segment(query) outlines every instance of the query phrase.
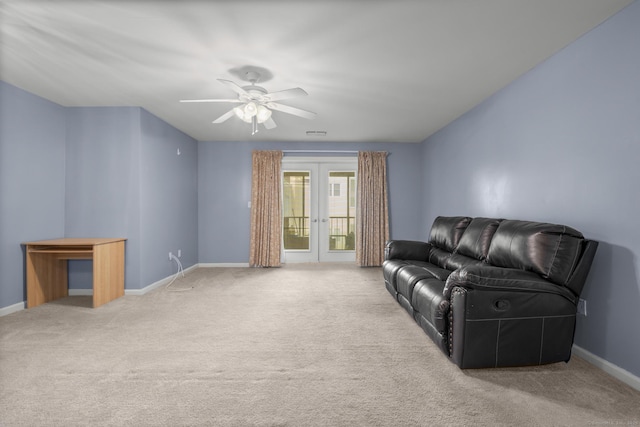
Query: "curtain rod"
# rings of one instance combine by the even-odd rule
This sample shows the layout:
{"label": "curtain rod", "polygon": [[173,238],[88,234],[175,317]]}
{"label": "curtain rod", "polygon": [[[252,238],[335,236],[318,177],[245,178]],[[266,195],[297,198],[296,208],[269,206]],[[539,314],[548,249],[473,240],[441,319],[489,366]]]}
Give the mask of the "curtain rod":
{"label": "curtain rod", "polygon": [[282,152],[286,154],[287,153],[335,153],[354,154],[358,154],[358,151],[336,150],[282,150]]}

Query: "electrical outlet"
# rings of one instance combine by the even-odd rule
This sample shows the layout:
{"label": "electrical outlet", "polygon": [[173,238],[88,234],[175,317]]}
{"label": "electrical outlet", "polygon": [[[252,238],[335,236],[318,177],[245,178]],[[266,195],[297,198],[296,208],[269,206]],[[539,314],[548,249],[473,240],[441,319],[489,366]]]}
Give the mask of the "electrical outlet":
{"label": "electrical outlet", "polygon": [[587,316],[587,301],[583,299],[579,299],[577,307],[577,310],[578,314],[583,314],[581,315]]}
{"label": "electrical outlet", "polygon": [[178,249],[177,254],[178,258],[182,257],[181,256],[181,249]]}
{"label": "electrical outlet", "polygon": [[169,260],[171,261],[173,256],[172,252],[169,252]]}

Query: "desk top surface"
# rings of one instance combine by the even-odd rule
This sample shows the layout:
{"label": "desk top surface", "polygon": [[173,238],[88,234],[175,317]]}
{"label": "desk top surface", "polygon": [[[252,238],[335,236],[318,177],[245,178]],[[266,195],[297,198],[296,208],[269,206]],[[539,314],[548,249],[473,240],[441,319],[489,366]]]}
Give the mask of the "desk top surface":
{"label": "desk top surface", "polygon": [[124,238],[62,238],[58,239],[45,240],[28,242],[22,243],[25,245],[58,246],[91,246],[104,244],[127,240]]}

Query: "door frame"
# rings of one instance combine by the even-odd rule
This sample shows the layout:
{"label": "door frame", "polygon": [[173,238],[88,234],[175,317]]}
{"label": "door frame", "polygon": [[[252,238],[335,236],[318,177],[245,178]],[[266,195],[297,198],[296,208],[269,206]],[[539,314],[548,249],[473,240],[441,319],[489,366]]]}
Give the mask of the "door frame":
{"label": "door frame", "polygon": [[314,201],[315,209],[311,212],[310,223],[310,235],[309,250],[285,250],[282,242],[281,263],[320,262],[355,262],[355,251],[333,251],[329,250],[328,240],[323,239],[324,235],[328,238],[327,228],[330,223],[322,221],[322,217],[327,218],[327,204],[319,201],[323,194],[328,194],[328,187],[321,174],[329,165],[336,165],[337,169],[351,170],[355,172],[357,181],[357,157],[351,156],[329,157],[287,156],[282,158],[282,172],[283,176],[288,165],[293,167],[288,170],[295,170],[295,165],[303,165],[311,170],[311,174],[315,173],[315,184],[313,177],[311,181],[311,192],[317,190],[318,200]]}

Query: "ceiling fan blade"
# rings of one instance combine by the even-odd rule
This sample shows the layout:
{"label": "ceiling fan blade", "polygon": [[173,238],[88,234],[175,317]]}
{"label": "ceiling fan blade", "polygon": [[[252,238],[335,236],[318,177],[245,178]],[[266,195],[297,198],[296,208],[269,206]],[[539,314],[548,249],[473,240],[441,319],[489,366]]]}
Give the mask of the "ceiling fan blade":
{"label": "ceiling fan blade", "polygon": [[218,80],[218,81],[224,84],[232,90],[240,95],[243,95],[250,98],[250,94],[245,90],[234,82],[229,80],[219,79]]}
{"label": "ceiling fan blade", "polygon": [[277,111],[279,111],[301,117],[308,119],[313,119],[316,117],[316,113],[289,106],[277,103],[270,102],[266,104],[267,107]]}
{"label": "ceiling fan blade", "polygon": [[218,102],[237,103],[241,103],[243,102],[238,99],[190,99],[186,100],[181,100],[178,102],[185,103],[207,103]]}
{"label": "ceiling fan blade", "polygon": [[227,120],[235,115],[235,113],[233,109],[231,110],[230,110],[212,122],[212,123],[217,124],[221,123]]}
{"label": "ceiling fan blade", "polygon": [[269,93],[263,96],[268,101],[274,101],[308,95],[308,93],[301,88],[297,87],[297,88],[288,89],[286,90]]}
{"label": "ceiling fan blade", "polygon": [[266,129],[272,129],[276,127],[278,127],[273,119],[274,118],[270,118],[264,122],[263,125],[264,125]]}

